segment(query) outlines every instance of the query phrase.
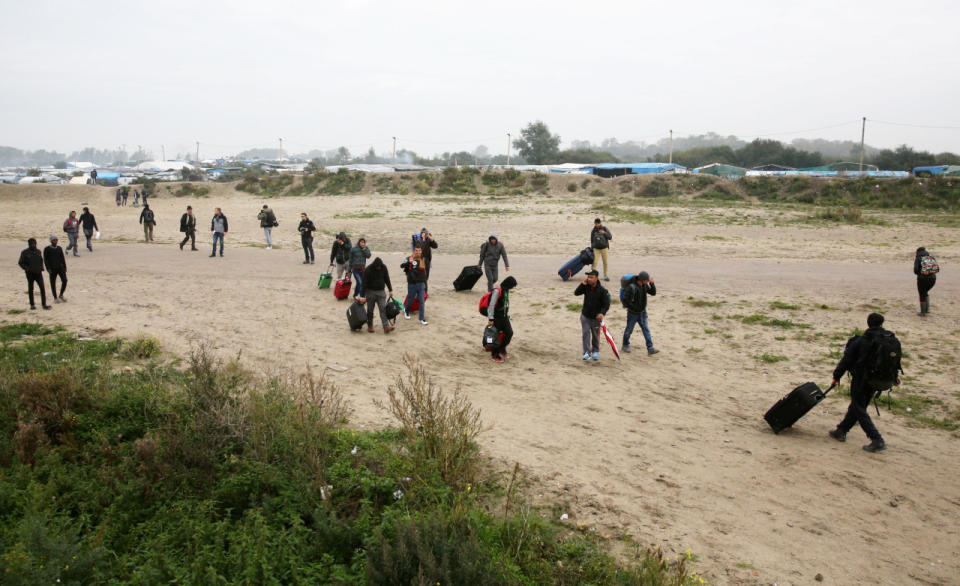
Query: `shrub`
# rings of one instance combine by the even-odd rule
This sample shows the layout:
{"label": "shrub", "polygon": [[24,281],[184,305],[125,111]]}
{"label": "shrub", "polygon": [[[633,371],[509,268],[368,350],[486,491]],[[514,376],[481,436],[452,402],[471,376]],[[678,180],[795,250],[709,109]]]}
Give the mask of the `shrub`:
{"label": "shrub", "polygon": [[589,195],[593,197],[602,197],[605,195],[603,191],[599,188],[595,188],[589,192]]}
{"label": "shrub", "polygon": [[146,335],[140,335],[131,342],[125,342],[121,347],[121,356],[130,359],[140,359],[149,358],[156,354],[160,348],[160,344],[158,340],[152,336]]}
{"label": "shrub", "polygon": [[865,223],[861,208],[848,208],[850,207],[834,208],[831,207],[815,211],[815,218],[833,222],[856,224]]}
{"label": "shrub", "polygon": [[667,180],[659,178],[655,178],[645,185],[640,191],[640,195],[643,197],[666,197],[672,194],[671,186]]}
{"label": "shrub", "polygon": [[567,191],[572,193],[577,191],[577,185],[575,182],[571,182],[567,184]]}

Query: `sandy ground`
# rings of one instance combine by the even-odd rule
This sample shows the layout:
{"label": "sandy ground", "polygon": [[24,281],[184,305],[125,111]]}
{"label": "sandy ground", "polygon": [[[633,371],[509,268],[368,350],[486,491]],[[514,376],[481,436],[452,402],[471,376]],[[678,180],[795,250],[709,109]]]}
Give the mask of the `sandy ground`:
{"label": "sandy ground", "polygon": [[[22,273],[14,263],[26,237],[57,234],[67,211],[89,203],[104,235],[93,253],[69,258],[69,302],[27,317],[86,332],[111,328],[111,335],[152,334],[174,353],[186,354],[197,341],[210,341],[224,357],[236,355],[269,369],[328,371],[351,401],[353,425],[370,428],[389,424],[388,415],[373,406],[400,371],[404,352],[420,358],[443,388],[462,385],[490,428],[481,438],[486,454],[509,465],[515,461],[541,479],[545,499],[557,499],[574,522],[611,537],[698,554],[694,568],[716,583],[811,584],[819,572],[825,584],[955,584],[960,573],[960,435],[885,411],[875,419],[890,448],[874,456],[859,449],[867,440],[857,428],[842,445],[825,435],[842,417],[848,400],[835,393],[792,429],[774,437],[761,417],[766,409],[791,388],[809,379],[827,385],[841,345],[871,310],[882,310],[907,349],[905,388],[939,402],[932,414],[958,416],[959,277],[952,268],[960,256],[960,230],[890,215],[888,227],[836,227],[790,221],[806,213],[785,208],[680,206],[631,208],[663,217],[662,224],[612,222],[611,290],[620,274],[645,269],[654,276],[660,293],[649,304],[650,324],[660,355],[636,351],[617,362],[606,347],[598,364],[581,362],[574,282],[560,282],[555,270],[586,243],[596,202],[564,196],[511,199],[376,196],[289,198],[269,201],[279,218],[274,250],[265,250],[255,215],[263,201],[220,185],[205,199],[154,198],[159,223],[154,244],[143,244],[135,207],[115,208],[111,190],[82,186],[0,186],[0,255],[10,260],[2,266],[1,309],[27,308]],[[399,264],[410,234],[427,225],[439,241],[432,274],[426,327],[401,319],[396,333],[349,333],[344,315],[347,305],[315,285],[329,255],[330,234],[366,235],[373,252],[386,260],[398,295],[406,291]],[[491,230],[498,233],[511,255],[511,272],[521,284],[510,299],[515,338],[507,364],[494,365],[478,345],[484,323],[476,309],[483,281],[470,293],[454,293],[451,283]],[[932,293],[933,314],[922,321],[916,314],[913,250],[925,243],[944,268]],[[178,216],[189,202],[199,214],[200,252],[178,251]],[[319,226],[317,265],[303,265],[296,225],[303,209]],[[225,258],[209,258],[209,220],[214,206],[222,206],[230,222]],[[744,323],[732,316],[758,313],[810,326],[789,329]],[[619,341],[625,321],[625,311],[615,304],[607,321]],[[763,353],[789,358],[774,364],[758,359]],[[633,347],[642,351],[642,336],[636,331]],[[798,309],[772,309],[775,300]]]}

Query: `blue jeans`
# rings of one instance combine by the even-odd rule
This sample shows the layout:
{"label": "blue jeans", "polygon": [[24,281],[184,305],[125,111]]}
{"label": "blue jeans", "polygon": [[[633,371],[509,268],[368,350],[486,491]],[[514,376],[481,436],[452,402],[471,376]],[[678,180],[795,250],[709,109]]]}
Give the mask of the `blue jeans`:
{"label": "blue jeans", "polygon": [[408,294],[407,303],[404,310],[409,314],[409,308],[414,299],[419,299],[419,320],[425,320],[425,283],[408,283]]}
{"label": "blue jeans", "polygon": [[648,325],[648,321],[647,312],[645,311],[640,314],[635,314],[627,311],[627,322],[623,338],[622,347],[628,347],[630,343],[630,338],[636,324],[639,324],[648,350],[654,347]]}
{"label": "blue jeans", "polygon": [[362,282],[364,270],[360,269],[353,268],[352,272],[354,279],[355,284],[355,288],[354,297],[363,297],[363,284]]}
{"label": "blue jeans", "polygon": [[213,235],[213,247],[212,254],[216,254],[217,248],[217,244],[218,238],[220,243],[220,255],[223,256],[224,237],[224,233],[214,232]]}

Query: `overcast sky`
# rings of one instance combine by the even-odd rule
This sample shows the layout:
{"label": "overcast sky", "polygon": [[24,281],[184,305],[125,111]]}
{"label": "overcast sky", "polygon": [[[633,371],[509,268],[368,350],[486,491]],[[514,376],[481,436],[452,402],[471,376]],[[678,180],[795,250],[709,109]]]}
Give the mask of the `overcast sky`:
{"label": "overcast sky", "polygon": [[657,141],[672,129],[680,136],[711,131],[753,139],[760,135],[787,141],[797,137],[860,140],[860,117],[867,116],[867,143],[883,148],[907,143],[921,150],[960,152],[960,1],[661,2],[339,1],[182,2],[0,0],[0,145],[70,152],[83,147],[143,149],[170,156],[199,148],[203,158],[283,143],[288,154],[347,146],[353,152],[389,152],[393,135],[399,146],[423,154],[472,149],[483,143],[494,154],[506,151],[506,135],[539,118],[569,146],[571,140]]}

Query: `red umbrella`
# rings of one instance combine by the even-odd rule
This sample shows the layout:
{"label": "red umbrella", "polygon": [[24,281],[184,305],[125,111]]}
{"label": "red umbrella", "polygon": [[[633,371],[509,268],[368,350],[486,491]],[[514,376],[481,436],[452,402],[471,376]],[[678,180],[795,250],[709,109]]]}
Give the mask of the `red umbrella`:
{"label": "red umbrella", "polygon": [[620,354],[615,341],[613,337],[609,331],[604,321],[601,320],[600,328],[604,336],[610,345],[613,353],[617,358],[620,361]]}

